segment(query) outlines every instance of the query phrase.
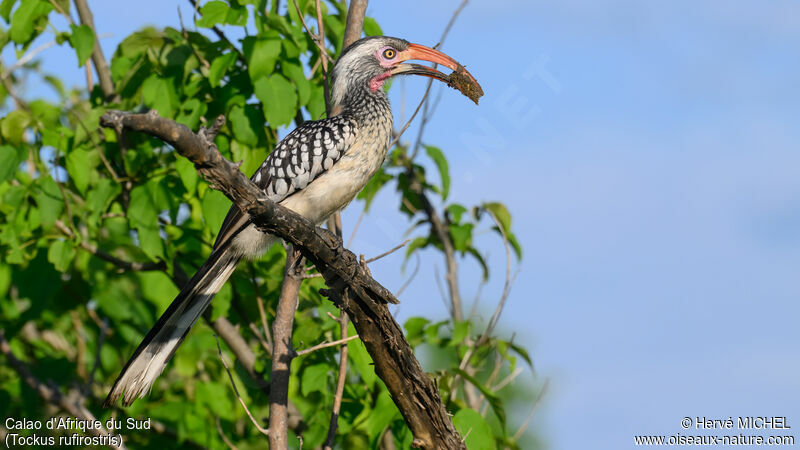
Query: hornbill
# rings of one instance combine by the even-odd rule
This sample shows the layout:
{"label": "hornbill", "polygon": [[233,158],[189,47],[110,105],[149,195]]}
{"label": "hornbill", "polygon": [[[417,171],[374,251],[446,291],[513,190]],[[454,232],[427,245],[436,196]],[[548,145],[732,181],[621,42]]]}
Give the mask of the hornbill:
{"label": "hornbill", "polygon": [[[476,102],[483,92],[474,77],[452,58],[436,50],[397,38],[379,36],[361,39],[345,49],[335,64],[331,75],[330,92],[331,115],[326,119],[304,122],[280,141],[251,178],[271,199],[318,224],[346,206],[359,192],[382,165],[392,137],[393,116],[382,84],[391,76],[405,74],[422,75],[438,79],[460,90]],[[191,328],[229,277],[241,259],[260,257],[277,238],[257,230],[249,216],[233,205],[225,218],[208,259],[186,285],[146,336],[122,370],[104,403],[107,408],[121,398],[125,407],[147,393]],[[409,60],[423,60],[443,65],[455,71],[446,75],[431,67],[405,62]]]}

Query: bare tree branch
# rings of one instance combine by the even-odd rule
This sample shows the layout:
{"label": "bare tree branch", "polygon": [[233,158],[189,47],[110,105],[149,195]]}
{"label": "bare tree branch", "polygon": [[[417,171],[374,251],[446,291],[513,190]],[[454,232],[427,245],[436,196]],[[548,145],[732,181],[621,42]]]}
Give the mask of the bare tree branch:
{"label": "bare tree branch", "polygon": [[[401,329],[387,308],[387,303],[398,303],[392,293],[376,281],[360,263],[356,255],[342,247],[341,240],[297,214],[273,202],[233,163],[223,158],[204,130],[197,134],[171,120],[162,118],[155,113],[137,114],[109,111],[101,119],[101,126],[145,132],[172,145],[178,153],[192,161],[199,172],[252,218],[253,222],[260,230],[276,235],[293,244],[313,263],[323,276],[330,289],[322,292],[328,295],[348,314],[374,362],[376,373],[384,382],[415,437],[414,444],[420,447],[459,449],[464,446],[443,404],[437,388],[430,377],[424,373]],[[216,124],[224,123],[224,118],[219,117]]]}
{"label": "bare tree branch", "polygon": [[95,35],[94,46],[91,57],[93,63],[98,76],[98,80],[106,101],[113,102],[119,101],[119,98],[115,91],[111,75],[110,69],[100,46],[98,36],[91,11],[86,0],[74,0],[74,1],[81,23],[90,27]]}
{"label": "bare tree branch", "polygon": [[346,21],[345,31],[343,39],[343,50],[356,41],[361,37],[363,30],[363,24],[368,3],[368,0],[351,0],[348,10]]}
{"label": "bare tree branch", "polygon": [[[340,352],[340,361],[337,379],[337,384],[329,427],[328,433],[323,448],[325,450],[329,450],[333,448],[336,432],[338,425],[338,419],[340,412],[347,371],[347,367],[348,349],[347,345],[342,345]],[[341,342],[345,342],[349,340],[347,337],[347,316],[345,312],[341,311],[340,319],[339,317]]]}
{"label": "bare tree branch", "polygon": [[298,294],[302,279],[303,257],[291,246],[287,251],[286,262],[283,281],[273,324],[273,337],[272,370],[270,396],[270,410],[269,425],[271,432],[269,438],[270,448],[277,449],[288,448],[288,413],[287,409],[288,401],[288,387],[291,370],[291,363],[295,353],[291,343],[294,317],[298,304]]}

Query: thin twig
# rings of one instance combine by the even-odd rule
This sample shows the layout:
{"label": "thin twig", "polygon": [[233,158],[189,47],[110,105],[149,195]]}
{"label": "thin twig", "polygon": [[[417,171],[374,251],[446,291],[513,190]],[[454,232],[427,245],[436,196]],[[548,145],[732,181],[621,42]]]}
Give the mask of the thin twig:
{"label": "thin twig", "polygon": [[516,274],[512,274],[511,251],[509,240],[502,225],[493,212],[487,209],[487,211],[495,223],[503,239],[506,256],[506,273],[503,291],[501,297],[489,322],[486,329],[476,344],[481,345],[488,337],[496,325],[503,310],[507,299],[510,293]]}
{"label": "thin twig", "polygon": [[54,40],[45,43],[33,49],[18,59],[13,65],[9,67],[3,72],[2,76],[4,79],[10,76],[14,71],[18,69],[31,60],[38,54],[51,47],[58,43]]}
{"label": "thin twig", "polygon": [[[177,11],[181,28],[182,34],[187,43],[195,56],[206,70],[210,68],[210,63],[204,58],[199,53],[197,49],[190,41],[189,37],[188,32],[185,27],[183,22],[182,15],[180,7],[177,7]],[[202,74],[206,75],[207,71]]]}
{"label": "thin twig", "polygon": [[[433,79],[428,80],[427,88],[420,105],[425,105],[422,120],[417,139],[412,151],[411,160],[414,160],[418,152],[425,128],[432,114],[428,108],[427,98],[433,82]],[[457,18],[466,6],[469,0],[463,0],[461,4],[456,9],[452,15],[441,36],[439,42],[435,47],[440,48],[444,43]],[[432,68],[436,68],[439,64],[434,64]],[[419,109],[418,105],[417,112]]]}
{"label": "thin twig", "polygon": [[312,69],[312,74],[316,69],[316,65],[320,64],[324,65],[324,70],[327,70],[327,63],[334,61],[325,48],[324,42],[320,42],[320,37],[316,34],[312,32],[305,21],[304,14],[300,9],[297,0],[293,0],[296,9],[302,25],[305,30],[320,51],[320,57],[317,61]]}
{"label": "thin twig", "polygon": [[272,349],[262,335],[255,323],[249,321],[248,325],[251,331],[256,337],[260,344],[267,354],[267,355],[271,355]]}
{"label": "thin twig", "polygon": [[[338,425],[338,418],[340,413],[347,370],[348,349],[347,345],[342,345],[340,352],[340,359],[339,370],[337,378],[337,385],[328,433],[323,449],[328,450],[332,449],[334,443],[336,432]],[[347,316],[345,312],[341,310],[339,319],[341,340],[347,340]]]}
{"label": "thin twig", "polygon": [[524,371],[521,367],[517,367],[514,371],[496,385],[490,389],[496,392],[500,390],[510,383],[518,376]]}
{"label": "thin twig", "polygon": [[[54,176],[53,178],[56,182],[58,188],[62,197],[64,204],[65,212],[67,220],[68,225],[71,229],[73,225],[71,209],[67,197],[65,190],[60,180],[58,180],[58,177]],[[53,161],[53,165],[56,166],[60,157],[60,150],[61,149],[57,150],[55,161]]]}
{"label": "thin twig", "polygon": [[402,248],[406,245],[411,241],[411,237],[400,244],[389,250],[372,258],[367,259],[365,262],[368,264],[387,256],[393,253]]}
{"label": "thin twig", "polygon": [[353,228],[353,230],[349,239],[348,240],[346,247],[350,247],[355,237],[360,225],[362,222],[366,214],[366,208],[364,208],[361,213]]}
{"label": "thin twig", "polygon": [[412,122],[424,104],[425,104],[431,88],[433,83],[429,81],[427,87],[423,96],[412,115],[402,128],[396,133],[388,148],[391,149],[399,140],[404,133],[410,126]]}
{"label": "thin twig", "polygon": [[341,345],[358,338],[358,335],[353,335],[345,338],[336,340],[331,342],[325,342],[321,343],[307,349],[300,350],[295,352],[295,357],[303,356],[307,354],[324,348],[333,347]]}
{"label": "thin twig", "polygon": [[262,325],[267,343],[270,347],[269,354],[271,355],[272,340],[270,330],[267,319],[266,314],[263,298],[259,295],[257,295],[256,298]]}
{"label": "thin twig", "polygon": [[239,392],[230,370],[223,356],[217,334],[214,334],[218,350],[219,357],[229,377],[232,387],[239,402],[246,412],[251,421],[255,426],[258,431],[265,435],[270,435],[269,429],[264,429],[254,417],[247,406],[239,393]]}
{"label": "thin twig", "polygon": [[[84,239],[80,240],[79,247],[85,250],[103,260],[113,264],[123,271],[160,271],[166,269],[166,265],[163,261],[155,262],[131,262],[120,259],[102,250],[91,244]],[[75,233],[60,220],[55,220],[54,225],[68,237],[72,239],[76,237]]]}
{"label": "thin twig", "polygon": [[53,0],[49,0],[50,4],[62,15],[64,16],[70,25],[75,25],[75,24],[71,16],[66,12],[62,9],[58,3]]}
{"label": "thin twig", "polygon": [[530,423],[535,413],[538,408],[545,393],[549,385],[549,379],[545,379],[544,383],[538,394],[529,414],[523,422],[520,427],[514,435],[512,439],[516,441],[522,436],[525,430]]}
{"label": "thin twig", "polygon": [[218,433],[226,445],[232,450],[238,450],[238,449],[227,437],[222,430],[219,416],[217,416],[216,419],[216,425]]}
{"label": "thin twig", "polygon": [[416,264],[414,269],[408,279],[399,287],[395,293],[395,297],[400,297],[403,292],[411,283],[414,279],[418,273],[419,269],[421,265],[421,259],[418,254],[415,253],[416,260]]}

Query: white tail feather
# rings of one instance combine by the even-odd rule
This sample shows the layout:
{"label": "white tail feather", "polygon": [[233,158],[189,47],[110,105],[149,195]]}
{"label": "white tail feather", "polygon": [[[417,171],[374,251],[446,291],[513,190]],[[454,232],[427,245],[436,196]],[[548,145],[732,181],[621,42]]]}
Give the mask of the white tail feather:
{"label": "white tail feather", "polygon": [[119,397],[123,395],[123,405],[128,406],[137,398],[141,398],[150,392],[154,383],[188,332],[230,276],[238,263],[238,258],[222,260],[209,261],[210,266],[201,268],[195,276],[173,302],[139,347],[118,378],[104,403],[111,406]]}

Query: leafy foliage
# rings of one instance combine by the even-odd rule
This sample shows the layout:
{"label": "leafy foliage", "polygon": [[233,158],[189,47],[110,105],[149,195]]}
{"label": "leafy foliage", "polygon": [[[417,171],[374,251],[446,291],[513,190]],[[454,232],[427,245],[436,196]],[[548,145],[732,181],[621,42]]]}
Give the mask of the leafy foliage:
{"label": "leafy foliage", "polygon": [[[191,443],[214,448],[224,447],[223,434],[240,448],[263,448],[264,436],[257,432],[236,400],[218,356],[212,329],[202,324],[195,327],[155,385],[151,395],[124,410],[107,411],[97,407],[125,361],[176,294],[180,273],[193,273],[206,258],[230,202],[200,179],[193,166],[159,141],[140,135],[122,135],[98,127],[98,119],[109,108],[132,110],[148,107],[195,130],[222,114],[228,119],[215,142],[226,157],[241,162],[245,173],[253,172],[272,148],[282,127],[325,114],[319,49],[305,32],[293,6],[280,13],[270,1],[214,1],[201,4],[196,22],[186,30],[144,28],[125,38],[111,57],[110,70],[117,99],[110,105],[99,84],[90,91],[66,90],[56,74],[44,74],[35,60],[2,72],[0,135],[0,317],[14,353],[42,380],[51,380],[63,391],[84,391],[88,407],[102,422],[112,416],[149,417],[163,425],[155,432],[129,431],[125,436],[129,448],[162,448]],[[444,362],[436,376],[458,428],[467,435],[468,448],[516,447],[506,434],[505,400],[491,391],[487,372],[459,369],[459,361],[472,351],[468,366],[485,368],[501,359],[500,375],[513,373],[517,355],[531,363],[526,351],[515,344],[491,338],[475,348],[479,333],[472,321],[430,323],[426,318],[411,318],[405,325],[409,341],[420,351],[427,349]],[[373,368],[362,342],[348,342],[349,365],[337,440],[340,448],[378,448],[383,435],[390,430],[399,448],[409,448],[413,437]],[[271,323],[282,277],[284,250],[277,245],[259,262],[243,263],[213,303],[209,318],[225,317],[241,325],[240,332],[256,356],[256,371],[269,380],[269,367],[257,299],[265,304],[265,320]],[[0,30],[1,47],[12,47],[20,58],[29,51],[39,35],[75,49],[77,67],[89,63],[96,37],[90,26],[77,24],[58,30],[51,20],[58,14],[71,12],[68,0],[2,0],[0,15],[7,26]],[[293,432],[302,435],[305,448],[319,447],[326,438],[335,388],[338,352],[330,348],[306,354],[294,361],[289,394],[302,419]],[[451,187],[445,152],[425,145],[426,153],[438,170],[439,185],[432,184],[404,146],[398,146],[384,168],[360,194],[367,208],[378,191],[395,180],[402,210],[413,220],[424,208],[424,196],[435,194],[445,203]],[[453,203],[442,207],[450,241],[458,253],[478,260],[487,278],[490,271],[471,238],[488,211],[497,219],[496,233],[505,235],[519,258],[522,252],[511,228],[511,216],[501,203],[487,203],[472,209]],[[293,344],[298,349],[338,338],[338,325],[327,317],[337,309],[318,293],[324,286],[318,277],[302,283]],[[50,413],[33,390],[7,365],[0,366],[0,403],[5,417],[47,418]],[[239,361],[231,371],[244,400],[257,418],[268,417],[268,400]],[[323,4],[328,50],[340,53],[346,7],[339,2]],[[55,88],[54,98],[20,98],[14,93],[32,76]],[[468,407],[460,377],[478,388],[492,406],[488,418]],[[441,238],[433,231],[412,241],[408,254],[425,247],[443,248]],[[369,36],[382,33],[376,21],[367,17],[364,29]],[[299,9],[310,17],[314,11],[314,2],[299,0]],[[221,38],[209,29],[216,27],[242,39]]]}

